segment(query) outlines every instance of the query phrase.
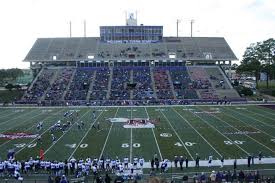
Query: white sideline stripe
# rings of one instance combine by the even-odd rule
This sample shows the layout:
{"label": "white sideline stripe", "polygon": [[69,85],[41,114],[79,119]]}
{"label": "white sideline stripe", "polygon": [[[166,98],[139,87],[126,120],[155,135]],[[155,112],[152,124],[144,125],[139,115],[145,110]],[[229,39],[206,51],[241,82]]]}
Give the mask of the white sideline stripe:
{"label": "white sideline stripe", "polygon": [[[16,152],[16,154],[17,154],[27,147],[29,145],[35,141],[35,139],[36,141],[38,137],[34,139],[25,146],[21,148],[21,149]],[[41,136],[47,132],[48,131],[49,131],[52,126],[51,124],[50,127],[42,133],[39,135]],[[63,108],[62,110],[58,110],[60,111],[54,113],[54,114],[58,114],[60,112],[64,110]],[[53,116],[49,116],[44,119],[44,120],[49,118]]]}
{"label": "white sideline stripe", "polygon": [[[238,132],[242,132],[230,124],[228,123],[224,120],[219,117],[215,116],[212,114],[208,113],[207,115],[211,115],[212,116],[220,121],[224,122],[225,123],[231,127],[232,128],[238,131]],[[257,140],[246,134],[243,134],[246,136],[257,143],[261,145],[267,149],[274,153],[275,151],[274,151],[268,147]]]}
{"label": "white sideline stripe", "polygon": [[[27,132],[34,127],[35,127],[35,122],[32,126],[22,132]],[[0,146],[1,147],[13,140],[14,139],[11,139],[2,144]],[[49,118],[49,116],[43,119],[44,120],[46,119]],[[57,112],[53,114],[59,113]],[[31,117],[30,119],[32,119]],[[36,139],[36,138],[35,137],[35,139]]]}
{"label": "white sideline stripe", "polygon": [[132,138],[133,134],[132,129],[131,127],[131,133],[130,146],[130,163],[132,163]]}
{"label": "white sideline stripe", "polygon": [[[131,127],[130,132],[130,163],[132,163],[132,155],[133,147],[132,146],[133,140],[132,136],[133,138],[133,131]],[[132,119],[132,112],[133,110],[131,106],[131,114],[130,119]]]}
{"label": "white sideline stripe", "polygon": [[[219,131],[219,130],[212,125],[208,123],[206,122],[208,121],[206,121],[201,117],[192,111],[190,111],[190,112],[199,118],[205,123],[211,127],[224,137],[228,140],[231,141],[232,141],[232,140]],[[239,144],[234,143],[234,145],[238,146],[237,147],[248,155],[249,155],[249,153],[238,145]]]}
{"label": "white sideline stripe", "polygon": [[[112,123],[107,136],[104,143],[101,153],[98,159],[100,160],[104,152],[107,142],[109,138],[109,136],[113,126],[113,123]],[[116,118],[119,108],[118,106],[116,113],[115,112],[115,116]]]}
{"label": "white sideline stripe", "polygon": [[[245,115],[241,113],[238,111],[233,110],[234,111],[239,114],[246,117],[247,118],[249,118],[255,121],[257,121],[265,125],[270,127],[275,128],[275,127],[266,123],[261,121],[249,116],[250,115]],[[230,110],[233,111],[231,110],[233,109],[228,109]]]}
{"label": "white sideline stripe", "polygon": [[[86,133],[85,134],[80,141],[77,146],[71,154],[69,158],[67,159],[71,159],[74,154],[81,144],[89,132],[92,128],[92,127],[102,114],[103,114],[104,110],[103,109],[94,121],[90,126]],[[86,111],[89,112],[89,111],[90,110]],[[84,115],[81,117],[82,118]],[[86,116],[86,113],[85,114]]]}
{"label": "white sideline stripe", "polygon": [[231,114],[223,113],[224,115],[229,116],[245,124],[246,125],[242,127],[249,126],[253,128],[258,130],[259,131],[260,131],[268,136],[273,137],[271,138],[275,138],[275,136],[270,135],[270,134],[263,130],[257,128],[256,125],[252,125],[246,122],[241,119],[239,119],[235,117]]}
{"label": "white sideline stripe", "polygon": [[[8,123],[8,122],[22,117],[23,116],[27,115],[35,111],[36,110],[32,110],[28,112],[23,114],[16,117],[3,122],[4,123],[0,123],[0,127],[4,124]],[[42,112],[41,110],[40,113],[30,118],[31,119],[43,113]],[[5,130],[5,131],[1,131],[1,133],[5,132],[6,131],[8,130]],[[12,128],[7,129],[9,130],[10,129]],[[26,121],[28,120],[23,120]],[[19,125],[14,125],[17,126]]]}
{"label": "white sideline stripe", "polygon": [[213,147],[208,140],[205,139],[194,127],[190,124],[188,120],[183,117],[177,110],[174,109],[176,108],[172,108],[186,123],[201,137],[217,154],[221,157],[223,156],[216,150],[217,149]]}
{"label": "white sideline stripe", "polygon": [[[264,165],[269,164],[275,164],[275,158],[262,158],[261,162],[260,163],[258,159],[254,158],[254,164],[260,164]],[[248,160],[246,159],[237,159],[237,168],[240,165],[247,165]],[[224,162],[224,166],[233,166],[234,160],[235,159],[225,159]],[[219,166],[220,168],[221,164],[221,161],[219,160],[212,160],[211,167],[215,167]],[[208,160],[200,160],[199,162],[199,166],[202,167],[208,167]],[[195,167],[195,161],[189,161],[188,163],[188,167]],[[151,168],[151,163],[149,162],[145,162],[143,168]],[[169,161],[168,164],[168,168],[171,168],[171,164],[173,168],[174,166],[175,168],[174,162]],[[252,164],[251,162],[251,166],[253,166]],[[184,165],[183,167],[185,167]],[[185,166],[185,163],[184,164]]]}
{"label": "white sideline stripe", "polygon": [[[62,139],[63,136],[69,132],[72,127],[77,123],[75,121],[74,124],[72,124],[70,128],[66,131],[64,132],[66,133],[64,133],[53,143],[52,144],[44,153],[44,156],[56,143],[57,145],[57,142],[61,139]],[[77,122],[85,116],[86,116],[86,115],[89,111],[88,109],[77,121]]]}
{"label": "white sideline stripe", "polygon": [[192,159],[193,161],[194,159],[193,157],[185,145],[185,143],[183,142],[178,134],[172,125],[169,120],[166,116],[162,111],[158,111],[165,117],[166,120],[169,124],[178,138],[182,144],[185,149]]}
{"label": "white sideline stripe", "polygon": [[[226,106],[248,106],[267,105],[275,105],[275,101],[271,101],[267,103],[263,102],[248,101],[240,102],[234,102],[233,100],[233,104],[231,101],[230,105],[223,105]],[[41,107],[36,105],[32,105],[28,106],[24,105],[25,106],[15,106],[17,107],[9,106],[6,107],[0,106],[0,110],[2,108],[46,108],[44,109],[49,108],[85,108],[88,106],[45,106]],[[145,107],[147,107],[151,108],[162,107],[160,108],[167,107],[181,107],[184,105],[149,105]],[[195,106],[222,106],[219,104],[213,104],[210,102],[206,103],[208,104],[191,104],[185,105],[190,107]],[[125,108],[130,107],[130,105],[126,106],[114,105],[110,105],[112,106],[91,106],[89,107],[98,108],[111,108],[118,107]],[[143,107],[145,106],[138,106],[132,105],[132,107]]]}
{"label": "white sideline stripe", "polygon": [[[160,150],[160,148],[158,142],[156,138],[155,133],[153,129],[154,128],[151,128],[155,141],[156,145],[160,155],[161,161],[163,159],[162,154]],[[150,116],[149,115],[146,107],[143,108],[145,109],[148,119]]]}

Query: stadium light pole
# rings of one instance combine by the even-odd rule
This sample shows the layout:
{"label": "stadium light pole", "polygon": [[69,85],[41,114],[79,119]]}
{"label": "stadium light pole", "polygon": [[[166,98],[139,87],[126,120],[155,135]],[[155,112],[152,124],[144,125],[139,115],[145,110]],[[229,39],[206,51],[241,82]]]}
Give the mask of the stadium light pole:
{"label": "stadium light pole", "polygon": [[71,39],[72,35],[72,29],[71,22],[70,20],[69,25],[70,37]]}
{"label": "stadium light pole", "polygon": [[190,21],[191,25],[191,37],[193,37],[193,27],[194,19],[191,19],[191,23]]}
{"label": "stadium light pole", "polygon": [[86,20],[84,20],[84,37],[86,37]]}
{"label": "stadium light pole", "polygon": [[176,34],[178,38],[178,25],[180,23],[180,19],[177,19],[176,24],[176,32],[177,34]]}

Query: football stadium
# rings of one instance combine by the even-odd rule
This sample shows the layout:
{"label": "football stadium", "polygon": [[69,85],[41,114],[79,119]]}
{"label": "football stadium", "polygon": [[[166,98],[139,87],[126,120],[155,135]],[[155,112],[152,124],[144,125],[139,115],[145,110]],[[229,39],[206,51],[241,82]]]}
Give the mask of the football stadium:
{"label": "football stadium", "polygon": [[0,114],[0,182],[13,182],[10,177],[17,176],[23,182],[47,182],[49,176],[61,179],[65,176],[72,182],[102,182],[107,172],[114,182],[147,182],[150,177],[158,177],[170,182],[243,182],[260,182],[270,176],[274,178],[275,166],[275,105],[270,102],[251,102],[240,96],[234,88],[224,70],[229,68],[236,57],[225,38],[221,37],[163,37],[163,26],[138,25],[135,16],[129,15],[125,26],[100,26],[100,37],[38,38],[35,42],[23,61],[28,62],[35,76],[31,84],[20,99],[6,107],[1,107]]}

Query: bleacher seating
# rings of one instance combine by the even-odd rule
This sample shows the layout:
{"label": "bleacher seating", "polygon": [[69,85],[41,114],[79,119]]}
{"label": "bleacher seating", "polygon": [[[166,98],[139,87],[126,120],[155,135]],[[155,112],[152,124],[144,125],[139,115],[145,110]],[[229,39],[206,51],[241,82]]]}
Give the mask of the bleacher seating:
{"label": "bleacher seating", "polygon": [[97,73],[95,78],[95,82],[94,83],[92,92],[90,96],[90,100],[106,100],[107,98],[108,84],[110,75],[110,71],[109,68],[105,67],[101,67],[103,68],[96,68]]}
{"label": "bleacher seating", "polygon": [[166,72],[167,71],[165,67],[156,67],[154,70],[154,77],[156,90],[157,98],[160,99],[173,99],[173,95],[168,78],[168,76]]}
{"label": "bleacher seating", "polygon": [[90,84],[91,83],[93,78],[94,70],[89,68],[77,68],[77,70],[67,93],[65,97],[65,100],[86,100]]}
{"label": "bleacher seating", "polygon": [[173,82],[174,88],[176,95],[177,99],[197,99],[198,97],[194,88],[193,89],[193,84],[187,71],[186,67],[171,67],[169,70],[171,77],[171,78]]}
{"label": "bleacher seating", "polygon": [[66,69],[61,69],[61,70],[58,74],[54,82],[51,86],[49,90],[46,94],[45,96],[45,100],[58,100],[62,99],[63,94],[66,90],[73,73],[74,69],[70,69],[64,68]]}
{"label": "bleacher seating", "polygon": [[50,82],[54,75],[55,71],[56,70],[50,69],[43,69],[33,85],[30,89],[28,89],[23,97],[22,101],[25,101],[30,103],[35,102],[37,102],[44,94],[47,89],[50,85]]}
{"label": "bleacher seating", "polygon": [[59,68],[43,69],[33,84],[21,100],[26,103],[33,103],[41,101],[54,101],[59,104],[66,101],[77,104],[77,100],[81,103],[96,102],[101,101],[100,104],[108,105],[113,103],[120,104],[128,104],[131,99],[139,104],[144,102],[165,104],[169,101],[168,103],[176,103],[175,100],[198,100],[200,99],[215,100],[227,98],[239,98],[237,93],[230,85],[230,84],[217,66],[172,66],[160,67],[138,66],[133,67],[119,66],[111,68],[105,67],[81,68]]}
{"label": "bleacher seating", "polygon": [[148,67],[136,67],[134,68],[133,69],[133,83],[137,84],[136,85],[133,91],[133,99],[136,100],[149,100],[154,98],[154,95],[152,83],[150,72],[150,68]]}
{"label": "bleacher seating", "polygon": [[130,83],[130,73],[131,69],[126,67],[114,67],[113,70],[113,77],[112,81],[111,88],[110,100],[130,100],[130,91],[127,87],[127,84]]}

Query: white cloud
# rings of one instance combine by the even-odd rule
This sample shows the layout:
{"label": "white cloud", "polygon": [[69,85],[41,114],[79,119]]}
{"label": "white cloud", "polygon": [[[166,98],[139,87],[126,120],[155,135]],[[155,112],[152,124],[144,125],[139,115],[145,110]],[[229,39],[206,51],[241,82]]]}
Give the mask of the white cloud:
{"label": "white cloud", "polygon": [[72,30],[73,36],[83,36],[83,20],[86,19],[87,25],[87,36],[99,36],[99,25],[125,25],[125,10],[138,11],[138,24],[142,23],[146,25],[164,25],[164,36],[176,36],[176,19],[181,19],[180,28],[180,36],[190,36],[190,20],[194,18],[194,36],[224,36],[239,59],[241,57],[245,49],[250,43],[267,39],[271,37],[275,37],[275,0],[194,0],[190,1],[184,0],[171,0],[167,1],[151,0],[118,0],[114,1],[110,0],[34,0],[10,0],[8,1],[0,1],[0,21],[1,23],[0,36],[1,63],[0,68],[21,67],[28,67],[28,64],[21,62],[24,58],[34,42],[39,37],[67,37],[69,34],[69,27],[68,22],[72,20]]}

